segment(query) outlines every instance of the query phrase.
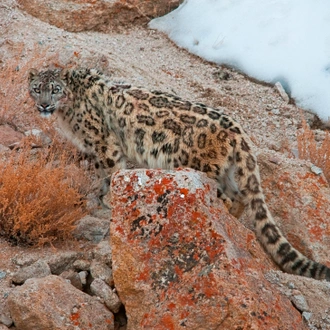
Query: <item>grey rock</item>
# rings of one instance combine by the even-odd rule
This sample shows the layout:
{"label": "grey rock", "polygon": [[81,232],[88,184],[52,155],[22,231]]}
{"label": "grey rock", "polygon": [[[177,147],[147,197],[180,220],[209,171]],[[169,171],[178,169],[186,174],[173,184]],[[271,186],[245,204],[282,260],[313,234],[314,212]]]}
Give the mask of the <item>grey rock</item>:
{"label": "grey rock", "polygon": [[80,278],[80,280],[83,286],[86,285],[87,281],[88,272],[86,271],[82,271],[78,273],[78,274]]}
{"label": "grey rock", "polygon": [[303,318],[307,321],[310,320],[311,316],[312,318],[312,313],[308,312],[303,312],[302,314]]}
{"label": "grey rock", "polygon": [[58,275],[67,270],[73,267],[73,263],[78,259],[81,258],[81,254],[77,252],[73,251],[68,251],[66,252],[62,252],[54,255],[46,259],[46,261],[51,269],[51,273],[57,275]]}
{"label": "grey rock", "polygon": [[72,285],[79,290],[82,290],[83,288],[83,284],[80,277],[78,273],[72,270],[67,270],[60,274],[60,277],[65,278],[63,279],[69,280]]}
{"label": "grey rock", "polygon": [[93,259],[104,263],[108,265],[109,266],[111,266],[112,258],[112,252],[110,242],[109,240],[104,240],[106,241],[101,241],[93,250]]}
{"label": "grey rock", "polygon": [[32,264],[38,260],[38,256],[36,255],[22,254],[24,255],[17,255],[12,258],[12,262],[16,265],[21,266],[27,266]]}
{"label": "grey rock", "polygon": [[40,278],[45,277],[51,274],[51,271],[49,265],[43,260],[39,260],[29,266],[23,267],[20,269],[13,275],[12,282],[16,284],[20,284],[24,283],[27,279],[34,278]]}
{"label": "grey rock", "polygon": [[[2,324],[6,326],[6,327],[10,327],[13,323],[13,320],[8,316],[4,314],[0,314],[0,324]],[[0,329],[1,330],[1,326]]]}
{"label": "grey rock", "polygon": [[295,307],[301,312],[309,312],[310,310],[310,309],[304,296],[302,295],[295,295],[291,297],[291,300]]}
{"label": "grey rock", "polygon": [[86,216],[79,221],[73,233],[76,238],[79,239],[85,239],[90,241],[94,243],[98,243],[106,237],[109,236],[109,231],[110,225],[109,220],[106,220],[93,217],[89,216]]}
{"label": "grey rock", "polygon": [[105,305],[114,313],[118,313],[119,309],[121,305],[122,304],[117,295],[103,280],[99,279],[95,279],[91,284],[90,288],[92,293],[97,296],[104,300]]}
{"label": "grey rock", "polygon": [[47,146],[47,145],[51,144],[52,140],[51,138],[42,131],[38,129],[34,129],[26,131],[23,133],[27,136],[34,136],[40,141],[43,146]]}
{"label": "grey rock", "polygon": [[74,260],[73,266],[76,270],[81,271],[87,271],[91,268],[90,267],[91,262],[87,260],[79,259],[75,261]]}
{"label": "grey rock", "polygon": [[92,274],[93,279],[100,279],[107,283],[108,285],[113,286],[114,284],[112,269],[110,267],[103,263],[101,263],[97,261],[93,261],[90,268],[91,276]]}

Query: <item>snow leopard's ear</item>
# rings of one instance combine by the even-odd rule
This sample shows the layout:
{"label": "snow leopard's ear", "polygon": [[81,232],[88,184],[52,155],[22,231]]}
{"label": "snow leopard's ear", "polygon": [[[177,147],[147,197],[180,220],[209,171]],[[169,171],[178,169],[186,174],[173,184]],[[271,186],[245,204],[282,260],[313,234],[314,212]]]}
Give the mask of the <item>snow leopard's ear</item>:
{"label": "snow leopard's ear", "polygon": [[28,73],[28,79],[30,83],[36,76],[38,76],[39,73],[37,69],[31,68]]}

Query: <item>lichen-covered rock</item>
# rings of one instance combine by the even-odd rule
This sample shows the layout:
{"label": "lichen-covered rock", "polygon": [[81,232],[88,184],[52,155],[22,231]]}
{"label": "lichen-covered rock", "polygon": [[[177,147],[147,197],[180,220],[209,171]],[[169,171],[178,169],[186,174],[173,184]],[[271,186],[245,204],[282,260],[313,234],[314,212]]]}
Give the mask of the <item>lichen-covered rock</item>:
{"label": "lichen-covered rock", "polygon": [[317,175],[311,171],[310,166],[306,166],[306,162],[295,160],[295,167],[282,155],[276,154],[279,163],[275,164],[270,161],[274,152],[267,152],[263,151],[258,158],[261,166],[262,180],[267,202],[275,220],[279,223],[282,230],[294,247],[312,259],[330,266],[329,254],[330,244],[330,192],[329,185],[323,174]]}
{"label": "lichen-covered rock", "polygon": [[103,30],[110,27],[117,28],[131,24],[146,23],[152,18],[164,15],[177,7],[182,0],[155,0],[151,1],[139,0],[110,0],[88,0],[72,1],[62,0],[58,1],[46,0],[17,0],[21,7],[30,14],[42,20],[65,30],[74,32],[90,30]]}
{"label": "lichen-covered rock", "polygon": [[156,170],[135,170],[133,171],[120,171],[113,177],[111,191],[112,218],[110,234],[112,247],[114,280],[119,296],[125,307],[128,319],[127,329],[133,330],[140,329],[197,329],[306,329],[300,314],[285,297],[281,296],[264,277],[264,273],[271,268],[272,263],[257,242],[254,235],[227,212],[222,203],[216,196],[216,184],[204,174],[191,170],[166,171]]}
{"label": "lichen-covered rock", "polygon": [[12,290],[8,298],[8,303],[13,321],[17,330],[56,330],[54,329],[69,330],[75,329],[78,330],[88,329],[99,330],[114,330],[114,318],[112,313],[101,303],[97,299],[86,294],[78,290],[66,281],[58,276],[51,275],[42,279],[29,279],[23,285]]}

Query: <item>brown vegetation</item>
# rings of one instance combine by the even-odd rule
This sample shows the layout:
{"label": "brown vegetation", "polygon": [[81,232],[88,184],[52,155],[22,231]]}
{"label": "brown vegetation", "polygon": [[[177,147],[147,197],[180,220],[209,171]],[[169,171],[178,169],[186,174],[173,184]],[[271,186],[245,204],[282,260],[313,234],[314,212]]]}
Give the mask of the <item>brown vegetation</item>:
{"label": "brown vegetation", "polygon": [[63,152],[59,158],[53,148],[40,150],[36,153],[28,147],[24,147],[19,151],[13,154],[9,160],[0,162],[0,234],[15,241],[35,245],[40,245],[60,239],[68,238],[74,228],[74,223],[84,215],[86,210],[86,202],[84,198],[87,193],[87,186],[85,173],[73,165],[72,158],[68,152]]}

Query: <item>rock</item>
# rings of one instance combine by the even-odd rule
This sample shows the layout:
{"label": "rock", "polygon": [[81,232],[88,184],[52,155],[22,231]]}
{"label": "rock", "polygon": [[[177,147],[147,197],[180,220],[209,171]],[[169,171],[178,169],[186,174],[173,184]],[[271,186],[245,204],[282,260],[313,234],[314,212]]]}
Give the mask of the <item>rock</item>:
{"label": "rock", "polygon": [[193,170],[164,171],[160,170],[117,171],[112,180],[111,195],[112,217],[110,234],[112,250],[114,279],[118,294],[125,307],[128,319],[127,329],[137,329],[137,325],[142,329],[240,329],[292,329],[293,323],[296,329],[305,329],[300,313],[294,308],[289,300],[277,292],[264,277],[264,273],[271,268],[271,261],[261,248],[253,233],[246,228],[228,213],[221,200],[216,197],[216,183],[204,174]]}
{"label": "rock", "polygon": [[94,243],[98,243],[102,240],[108,235],[109,235],[109,229],[110,227],[109,220],[104,220],[97,218],[89,216],[85,216],[87,217],[82,218],[77,224],[75,229],[74,230],[73,234],[77,239],[81,239],[83,238],[88,240]]}
{"label": "rock", "polygon": [[52,256],[47,258],[46,261],[51,269],[51,273],[57,275],[58,275],[67,270],[73,267],[73,265],[74,261],[80,257],[80,253],[73,251],[65,251],[67,252],[62,252],[55,254]]}
{"label": "rock", "polygon": [[108,265],[109,266],[111,266],[112,257],[111,246],[109,240],[104,240],[106,241],[101,241],[93,250],[93,259]]}
{"label": "rock", "polygon": [[0,144],[0,153],[2,153],[6,152],[10,150],[11,149],[7,147],[2,144]]}
{"label": "rock", "polygon": [[87,284],[87,280],[88,272],[86,271],[82,271],[78,273],[78,274],[80,278],[80,280],[83,286],[85,286]]}
{"label": "rock", "polygon": [[100,262],[94,260],[91,265],[90,270],[90,272],[91,274],[94,279],[101,279],[107,283],[108,285],[113,286],[114,284],[112,269],[108,266],[107,265]]}
{"label": "rock", "polygon": [[[271,163],[268,160],[275,154],[272,152],[264,151],[258,155],[258,159],[261,170],[261,177],[267,204],[272,214],[284,234],[295,248],[309,257],[319,262],[328,264],[329,260],[330,240],[329,241],[330,225],[330,192],[329,185],[323,173],[317,174],[310,172],[311,165],[305,161],[298,160],[290,161],[283,156],[283,154],[275,153],[281,164],[280,167]],[[250,223],[248,218],[246,224]]]}
{"label": "rock", "polygon": [[305,297],[301,294],[297,294],[299,295],[294,295],[291,300],[294,305],[300,312],[305,312],[303,311],[309,312],[310,310],[310,309],[307,303]]}
{"label": "rock", "polygon": [[6,146],[4,147],[9,147],[13,145],[13,144],[17,144],[21,141],[24,136],[25,135],[15,130],[11,127],[8,125],[0,125],[0,144]]}
{"label": "rock", "polygon": [[91,268],[90,267],[91,262],[88,260],[84,260],[81,259],[77,260],[73,262],[73,266],[76,270],[81,271],[87,271]]}
{"label": "rock", "polygon": [[16,284],[20,284],[24,283],[27,279],[32,278],[40,278],[45,277],[51,274],[51,271],[49,266],[45,261],[41,260],[39,260],[29,266],[23,267],[13,274],[12,282]]}
{"label": "rock", "polygon": [[1,330],[1,324],[5,325],[5,326],[9,327],[13,324],[13,320],[8,316],[4,314],[0,314],[0,330]]}
{"label": "rock", "polygon": [[[330,283],[325,281],[319,281],[309,278],[296,276],[278,271],[271,271],[266,274],[266,278],[273,284],[276,285],[277,290],[290,299],[295,307],[301,312],[309,329],[330,329],[330,307],[329,303],[330,287]],[[287,283],[291,283],[292,289],[288,288]]]}
{"label": "rock", "polygon": [[313,173],[317,175],[321,175],[323,172],[324,171],[320,168],[314,165],[312,165],[311,168],[310,168]]}
{"label": "rock", "polygon": [[121,1],[123,0],[100,0],[96,1],[92,0],[83,0],[74,2],[65,0],[56,1],[48,0],[32,0],[28,1],[22,0],[17,0],[21,8],[30,14],[50,24],[68,31],[77,32],[90,30],[101,31],[108,28],[117,29],[132,24],[145,24],[151,19],[155,17],[164,15],[177,7],[182,0],[155,0],[151,1],[139,0]]}
{"label": "rock", "polygon": [[109,309],[111,311],[114,313],[118,313],[121,305],[121,302],[118,297],[116,293],[112,291],[112,290],[103,280],[99,279],[95,279],[91,284],[90,288],[92,293],[97,296],[103,299],[105,304]]}
{"label": "rock", "polygon": [[28,279],[25,284],[12,290],[8,298],[8,303],[13,320],[17,330],[34,330],[57,329],[69,330],[70,329],[82,329],[107,330],[114,329],[114,318],[112,313],[102,304],[94,298],[78,290],[63,279],[57,276],[51,275],[42,279]]}
{"label": "rock", "polygon": [[79,290],[82,290],[83,288],[83,284],[81,280],[80,275],[76,272],[72,270],[67,270],[60,274],[60,277],[65,278],[63,279],[69,280],[72,285]]}
{"label": "rock", "polygon": [[10,329],[6,326],[2,324],[0,324],[0,330],[7,330]]}
{"label": "rock", "polygon": [[288,95],[280,82],[276,82],[275,85],[275,87],[284,101],[289,104],[290,98]]}
{"label": "rock", "polygon": [[17,254],[12,258],[12,262],[16,265],[21,266],[28,266],[32,264],[38,260],[38,256],[37,255],[25,254]]}
{"label": "rock", "polygon": [[42,131],[37,129],[33,129],[31,130],[26,131],[23,133],[27,136],[34,136],[40,141],[42,146],[46,146],[52,143],[52,139]]}

